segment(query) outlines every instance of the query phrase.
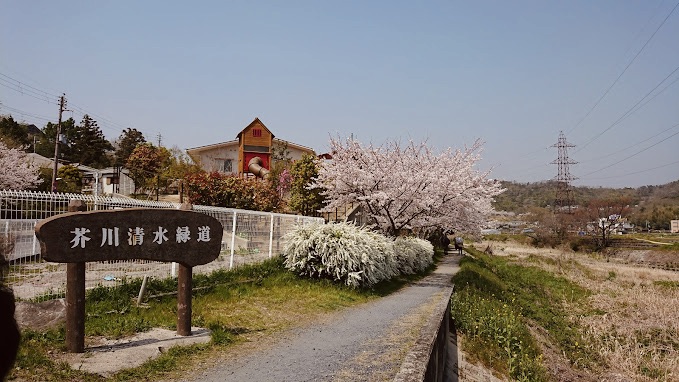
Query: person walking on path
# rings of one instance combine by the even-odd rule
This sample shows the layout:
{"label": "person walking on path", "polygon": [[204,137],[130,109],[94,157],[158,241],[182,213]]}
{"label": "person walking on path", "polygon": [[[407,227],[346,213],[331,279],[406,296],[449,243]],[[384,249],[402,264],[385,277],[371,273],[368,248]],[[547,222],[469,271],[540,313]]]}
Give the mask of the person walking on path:
{"label": "person walking on path", "polygon": [[455,249],[457,250],[459,255],[462,255],[463,253],[464,246],[463,239],[461,236],[457,236],[454,240]]}

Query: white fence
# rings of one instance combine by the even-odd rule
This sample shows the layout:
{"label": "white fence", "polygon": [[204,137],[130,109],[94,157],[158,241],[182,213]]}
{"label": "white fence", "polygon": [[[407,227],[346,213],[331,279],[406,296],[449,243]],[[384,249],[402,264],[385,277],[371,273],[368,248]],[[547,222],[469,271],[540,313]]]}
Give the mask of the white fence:
{"label": "white fence", "polygon": [[[34,234],[34,227],[39,220],[66,212],[70,200],[83,200],[89,210],[101,210],[127,208],[180,208],[178,203],[158,202],[74,194],[61,194],[0,190],[0,238],[10,250],[7,256],[10,262],[10,270],[6,281],[13,290],[17,298],[43,300],[64,297],[66,283],[66,264],[46,262],[40,258],[40,246]],[[297,225],[324,221],[320,218],[203,206],[194,206],[194,210],[214,217],[222,223],[224,231],[220,256],[209,264],[194,267],[194,273],[207,273],[220,268],[231,269],[240,265],[262,261],[280,253],[284,244],[282,237]],[[114,286],[125,278],[138,278],[146,275],[158,278],[176,277],[176,264],[142,260],[124,260],[126,261],[86,262],[86,287],[90,288],[99,285]]]}

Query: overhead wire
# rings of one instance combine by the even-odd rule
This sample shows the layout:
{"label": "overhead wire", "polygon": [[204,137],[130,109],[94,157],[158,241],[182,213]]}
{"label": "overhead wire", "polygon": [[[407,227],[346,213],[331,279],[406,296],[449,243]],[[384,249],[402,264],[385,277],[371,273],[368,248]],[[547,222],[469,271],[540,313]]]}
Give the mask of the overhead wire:
{"label": "overhead wire", "polygon": [[[581,151],[591,143],[600,137],[605,133],[617,125],[622,121],[637,111],[641,109],[641,107],[637,108],[637,106],[647,98],[651,94],[661,85],[675,73],[679,70],[679,66],[678,66],[669,74],[652,89],[647,93],[633,105],[620,117],[614,122],[605,129],[599,133],[582,145],[573,154]],[[642,107],[648,103],[647,101]]]}
{"label": "overhead wire", "polygon": [[679,2],[677,2],[670,12],[667,15],[651,35],[640,49],[634,56],[612,83],[604,92],[595,103],[579,121],[576,125],[567,131],[566,134],[567,135],[581,125],[584,120],[591,114],[611,90],[618,82],[632,64],[643,51],[654,37],[657,33],[662,27],[679,6]]}
{"label": "overhead wire", "polygon": [[17,113],[22,116],[27,116],[38,119],[46,121],[52,121],[52,119],[47,117],[41,116],[15,108],[8,106],[2,102],[0,102],[0,111],[4,110],[2,109],[6,109],[12,112]]}
{"label": "overhead wire", "polygon": [[602,159],[606,158],[624,151],[626,151],[632,148],[652,139],[662,134],[675,128],[679,127],[679,123],[678,123],[650,137],[626,147],[608,154],[590,159],[584,160],[579,161],[580,164]]}
{"label": "overhead wire", "polygon": [[621,175],[609,176],[605,177],[585,178],[588,179],[611,179],[624,177],[637,174],[644,173],[657,169],[668,167],[677,164],[679,164],[679,161],[674,161],[676,162],[673,162],[662,165],[633,172],[629,172]]}
{"label": "overhead wire", "polygon": [[[59,100],[60,96],[50,93],[28,84],[4,73],[0,73],[0,85],[19,93],[55,105],[59,105]],[[94,119],[103,130],[105,128],[121,134],[128,126],[123,125],[101,115],[90,112],[85,108],[69,102],[66,110],[84,117],[85,113]],[[47,121],[51,121],[54,119],[37,116],[27,112],[12,108],[18,113]],[[9,110],[11,107],[3,106]]]}
{"label": "overhead wire", "polygon": [[0,85],[16,92],[54,105],[58,105],[58,97],[54,97],[50,95],[36,91],[32,90],[32,88],[23,88],[20,84],[14,83],[3,78],[0,78]]}
{"label": "overhead wire", "polygon": [[624,158],[616,162],[609,165],[583,175],[584,176],[588,176],[595,173],[602,171],[611,167],[619,164],[640,154],[645,151],[662,143],[666,141],[675,136],[679,135],[679,131],[677,131],[677,132],[659,141],[654,144],[636,152],[635,153]]}

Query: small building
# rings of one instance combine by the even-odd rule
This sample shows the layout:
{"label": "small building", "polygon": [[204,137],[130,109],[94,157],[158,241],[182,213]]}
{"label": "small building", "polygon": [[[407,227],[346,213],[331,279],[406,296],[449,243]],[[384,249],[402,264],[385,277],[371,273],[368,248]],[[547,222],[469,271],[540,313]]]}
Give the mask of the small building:
{"label": "small building", "polygon": [[129,175],[129,170],[124,168],[112,167],[101,169],[90,168],[82,165],[77,166],[83,173],[83,187],[82,192],[90,194],[103,195],[111,195],[116,194],[128,196],[134,193],[135,189],[135,183]]}
{"label": "small building", "polygon": [[670,232],[673,233],[679,233],[679,220],[671,220],[670,223]]}
{"label": "small building", "polygon": [[[70,163],[70,164],[78,169],[82,175],[82,187],[81,192],[87,194],[95,194],[100,196],[118,194],[128,196],[132,194],[135,190],[134,182],[129,175],[129,170],[122,168],[111,167],[102,169],[96,169],[92,167],[76,163]],[[29,153],[27,156],[28,160],[33,163],[38,167],[52,169],[54,165],[54,159],[47,158],[35,153]],[[60,160],[57,167],[60,168],[69,163],[65,163]]]}
{"label": "small building", "polygon": [[188,155],[204,170],[210,172],[216,171],[228,174],[246,175],[251,173],[249,169],[250,161],[259,156],[261,166],[267,170],[271,168],[273,150],[278,146],[285,149],[290,159],[294,161],[301,159],[304,154],[316,155],[313,149],[297,144],[276,138],[272,132],[256,117],[252,122],[236,135],[236,139],[229,141],[187,149]]}

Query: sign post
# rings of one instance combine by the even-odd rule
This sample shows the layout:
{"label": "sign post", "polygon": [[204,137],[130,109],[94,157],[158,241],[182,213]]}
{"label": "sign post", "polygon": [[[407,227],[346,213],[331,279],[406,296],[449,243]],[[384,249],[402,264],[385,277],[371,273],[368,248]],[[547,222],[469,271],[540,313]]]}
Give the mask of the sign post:
{"label": "sign post", "polygon": [[[85,310],[85,261],[67,263],[66,298],[66,344],[68,352],[75,353],[84,353]],[[68,207],[68,211],[72,213],[86,210],[86,205],[84,201],[78,200],[70,200]]]}
{"label": "sign post", "polygon": [[213,217],[192,211],[191,204],[183,205],[181,210],[136,208],[132,209],[79,212],[85,208],[84,202],[72,201],[73,206],[69,205],[69,213],[58,215],[41,221],[35,228],[36,237],[40,240],[42,257],[48,261],[67,263],[67,308],[66,339],[68,352],[84,352],[85,292],[85,262],[140,259],[168,262],[179,263],[177,329],[178,335],[191,335],[191,305],[192,271],[193,266],[209,263],[219,256],[223,231],[221,223]]}

